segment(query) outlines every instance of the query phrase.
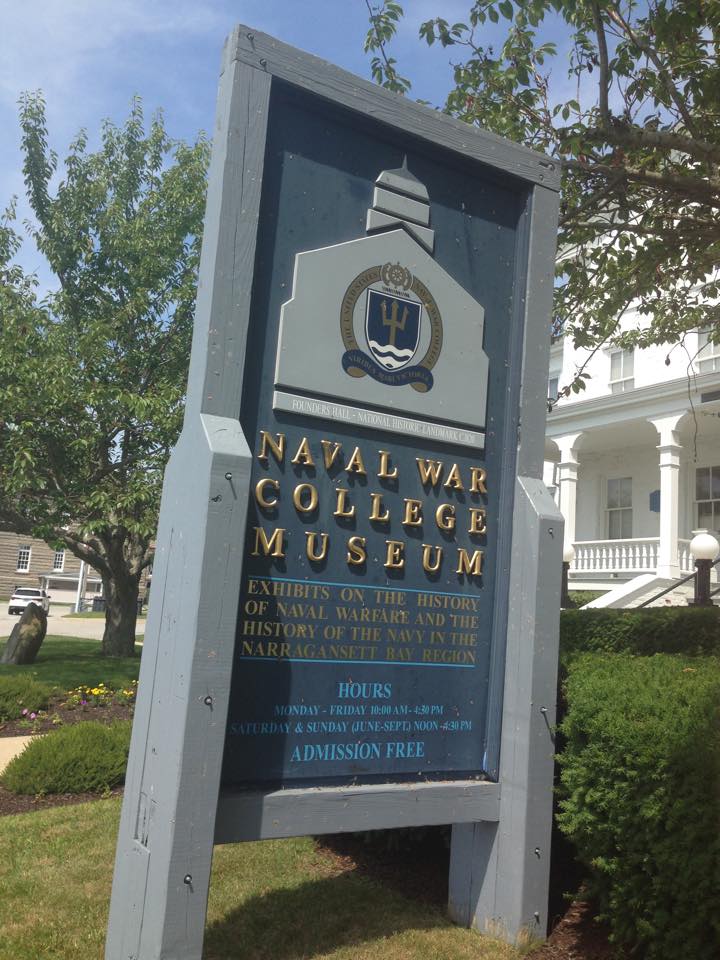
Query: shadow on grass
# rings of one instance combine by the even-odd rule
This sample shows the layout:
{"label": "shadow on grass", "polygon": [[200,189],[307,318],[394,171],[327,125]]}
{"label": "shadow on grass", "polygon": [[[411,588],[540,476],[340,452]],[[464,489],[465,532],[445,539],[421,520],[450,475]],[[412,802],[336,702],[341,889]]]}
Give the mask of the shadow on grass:
{"label": "shadow on grass", "polygon": [[[204,955],[205,960],[298,960],[324,954],[336,949],[382,939],[409,929],[427,930],[453,926],[440,912],[397,896],[350,871],[337,877],[308,882],[294,888],[275,890],[249,899],[243,906],[231,912],[220,922],[212,924],[206,929]],[[384,954],[379,946],[378,957]]]}
{"label": "shadow on grass", "polygon": [[319,847],[329,849],[337,855],[350,858],[354,864],[358,874],[394,890],[402,896],[429,903],[444,911],[448,901],[448,882],[450,859],[450,826],[429,826],[418,828],[405,828],[370,832],[327,835],[315,838]]}

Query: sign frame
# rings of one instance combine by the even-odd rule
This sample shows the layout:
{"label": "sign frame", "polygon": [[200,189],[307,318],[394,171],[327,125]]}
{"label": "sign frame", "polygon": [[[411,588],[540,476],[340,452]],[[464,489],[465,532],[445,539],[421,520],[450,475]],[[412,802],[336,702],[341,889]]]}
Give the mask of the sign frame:
{"label": "sign frame", "polygon": [[[453,919],[512,941],[546,931],[552,795],[562,519],[542,481],[549,337],[560,170],[556,161],[395,95],[241,24],[226,41],[219,90],[184,427],[168,466],[162,500],[153,582],[116,858],[105,960],[200,959],[214,843],[429,824],[453,823],[449,907]],[[506,417],[501,508],[498,517],[498,575],[493,622],[494,637],[491,687],[502,702],[502,720],[489,735],[497,747],[487,763],[499,782],[463,780],[221,793],[220,780],[242,571],[252,454],[239,424],[271,92],[277,81],[349,110],[515,178],[527,191],[520,241],[528,254],[518,256],[513,309],[521,336],[510,356],[509,381],[518,398],[517,417]]]}

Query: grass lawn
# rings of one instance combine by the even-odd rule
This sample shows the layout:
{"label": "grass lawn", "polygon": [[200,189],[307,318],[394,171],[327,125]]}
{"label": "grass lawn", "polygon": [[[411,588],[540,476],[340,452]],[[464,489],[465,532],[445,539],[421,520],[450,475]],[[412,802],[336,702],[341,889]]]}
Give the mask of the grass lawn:
{"label": "grass lawn", "polygon": [[138,677],[141,648],[136,646],[137,655],[133,658],[106,658],[101,655],[99,640],[46,636],[34,664],[24,666],[0,664],[0,676],[26,673],[38,680],[67,691],[81,685],[93,686],[103,681],[110,689],[119,689],[127,686]]}
{"label": "grass lawn", "polygon": [[[408,899],[346,867],[307,838],[216,847],[204,955],[205,960],[411,960],[518,960],[521,954],[513,948],[452,925],[440,910]],[[120,801],[112,799],[0,819],[0,960],[66,960],[70,957],[97,960],[102,958]]]}

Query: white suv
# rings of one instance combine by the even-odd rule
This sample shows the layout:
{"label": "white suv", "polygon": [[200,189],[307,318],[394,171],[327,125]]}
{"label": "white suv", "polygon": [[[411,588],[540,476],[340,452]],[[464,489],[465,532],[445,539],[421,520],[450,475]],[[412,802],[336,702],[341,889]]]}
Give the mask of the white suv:
{"label": "white suv", "polygon": [[17,614],[21,615],[29,603],[34,603],[41,607],[47,612],[49,612],[49,604],[50,598],[45,590],[38,588],[34,588],[16,587],[10,599],[9,603],[8,612],[10,615]]}

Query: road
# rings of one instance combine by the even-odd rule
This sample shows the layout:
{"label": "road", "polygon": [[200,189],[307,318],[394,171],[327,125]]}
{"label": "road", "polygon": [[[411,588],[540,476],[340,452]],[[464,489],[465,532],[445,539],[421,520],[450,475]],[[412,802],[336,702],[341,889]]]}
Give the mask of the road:
{"label": "road", "polygon": [[[101,640],[104,627],[104,618],[72,618],[65,616],[69,611],[69,606],[51,605],[48,620],[47,634],[57,636],[68,636]],[[7,603],[3,602],[0,608],[0,642],[4,642],[19,619],[17,615],[10,616],[7,611]],[[143,632],[144,619],[138,621],[138,632]]]}

